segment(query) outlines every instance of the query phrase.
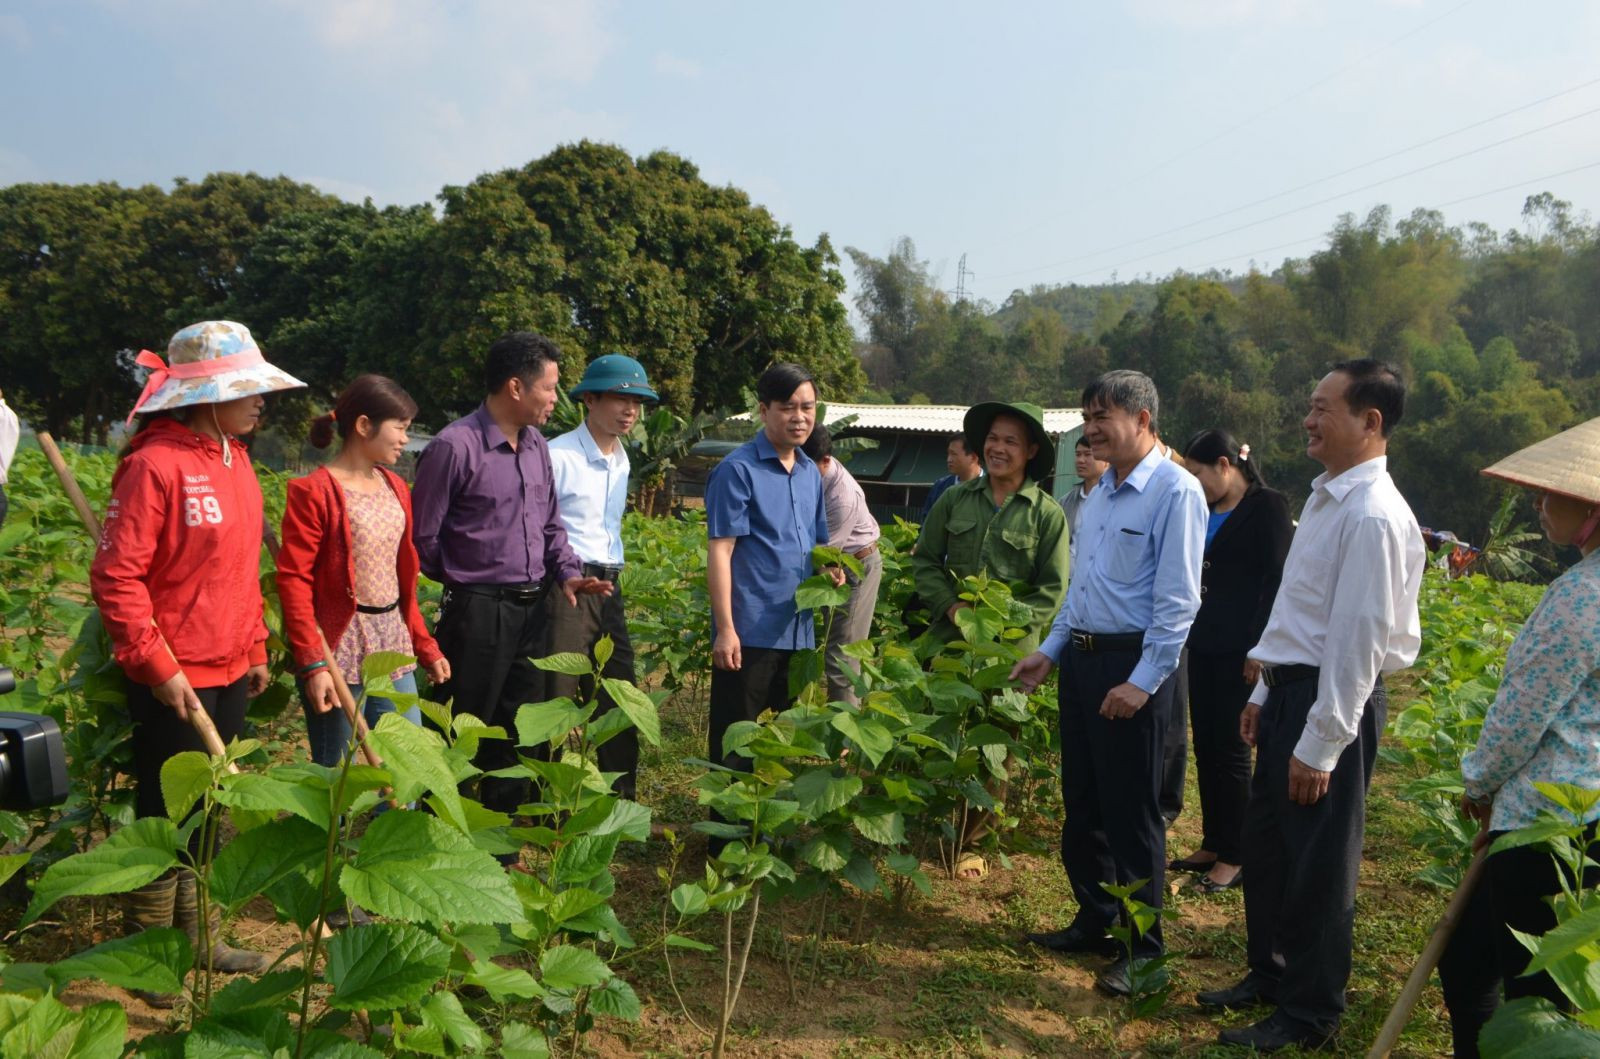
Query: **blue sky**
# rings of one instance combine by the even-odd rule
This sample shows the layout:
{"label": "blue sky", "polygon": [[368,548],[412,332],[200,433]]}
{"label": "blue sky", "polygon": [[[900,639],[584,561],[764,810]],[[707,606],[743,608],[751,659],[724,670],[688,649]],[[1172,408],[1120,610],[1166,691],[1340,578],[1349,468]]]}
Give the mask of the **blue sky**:
{"label": "blue sky", "polygon": [[584,137],[616,143],[637,154],[664,147],[694,160],[708,180],[742,186],[808,243],[820,233],[880,256],[907,234],[949,289],[965,252],[975,294],[1000,303],[1014,288],[1217,267],[1241,271],[1314,251],[1340,212],[1441,206],[1450,221],[1515,226],[1525,196],[1546,189],[1584,209],[1600,208],[1600,5],[1582,0],[1151,0],[1093,3],[839,3],[367,0],[100,0],[15,0],[0,8],[0,185],[23,181],[162,183],[224,169],[287,174],[351,199],[406,204]]}

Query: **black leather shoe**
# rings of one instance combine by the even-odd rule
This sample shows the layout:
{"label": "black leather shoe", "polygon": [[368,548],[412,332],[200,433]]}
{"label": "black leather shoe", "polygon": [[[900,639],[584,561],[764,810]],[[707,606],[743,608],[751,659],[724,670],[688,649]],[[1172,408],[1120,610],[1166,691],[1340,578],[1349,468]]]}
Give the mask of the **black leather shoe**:
{"label": "black leather shoe", "polygon": [[1192,858],[1174,859],[1169,861],[1167,867],[1169,871],[1180,872],[1208,872],[1216,862],[1216,858],[1200,859]]}
{"label": "black leather shoe", "polygon": [[1024,934],[1024,941],[1061,953],[1089,953],[1107,955],[1114,954],[1121,946],[1102,931],[1092,931],[1075,924],[1066,928],[1050,932],[1032,932]]}
{"label": "black leather shoe", "polygon": [[1130,966],[1128,958],[1123,956],[1117,958],[1095,981],[1096,988],[1101,992],[1114,997],[1125,997],[1131,994]]}
{"label": "black leather shoe", "polygon": [[1214,894],[1242,886],[1243,882],[1243,870],[1241,867],[1228,882],[1219,883],[1211,879],[1208,874],[1198,876],[1192,885],[1193,889],[1204,894]]}
{"label": "black leather shoe", "polygon": [[1274,983],[1252,971],[1235,985],[1221,989],[1196,993],[1196,1002],[1203,1007],[1217,1009],[1238,1009],[1265,1003],[1273,1003],[1275,998]]}
{"label": "black leather shoe", "polygon": [[1332,1039],[1332,1032],[1318,1030],[1298,1022],[1279,1012],[1275,1012],[1267,1018],[1250,1026],[1222,1030],[1219,1036],[1220,1043],[1250,1048],[1262,1054],[1293,1046],[1309,1050],[1317,1050],[1326,1046]]}

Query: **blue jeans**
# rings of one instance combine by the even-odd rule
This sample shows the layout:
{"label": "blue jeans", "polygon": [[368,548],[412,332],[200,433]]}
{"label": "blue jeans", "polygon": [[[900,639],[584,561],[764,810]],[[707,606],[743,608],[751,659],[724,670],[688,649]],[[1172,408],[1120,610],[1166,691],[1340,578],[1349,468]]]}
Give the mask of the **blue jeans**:
{"label": "blue jeans", "polygon": [[[351,726],[343,710],[336,708],[325,713],[316,713],[307,706],[302,694],[302,704],[306,719],[309,746],[313,763],[331,767],[338,766],[351,740]],[[351,692],[361,706],[369,728],[375,728],[383,715],[395,711],[395,703],[385,698],[370,695],[361,701],[362,684],[349,684]],[[393,681],[395,691],[406,694],[416,694],[417,688],[414,670]],[[413,724],[421,725],[421,714],[419,708],[413,705],[401,715]]]}

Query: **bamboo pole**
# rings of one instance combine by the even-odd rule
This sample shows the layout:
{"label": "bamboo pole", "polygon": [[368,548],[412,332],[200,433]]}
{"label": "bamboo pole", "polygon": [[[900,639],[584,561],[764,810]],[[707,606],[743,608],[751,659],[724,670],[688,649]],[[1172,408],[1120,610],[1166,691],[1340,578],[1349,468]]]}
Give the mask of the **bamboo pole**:
{"label": "bamboo pole", "polygon": [[50,433],[46,431],[37,431],[36,436],[39,445],[56,474],[81,520],[98,545],[101,534],[101,524],[77,482]]}
{"label": "bamboo pole", "polygon": [[1419,958],[1367,1055],[1367,1059],[1386,1059],[1404,1030],[1430,976],[1443,954],[1453,933],[1463,917],[1485,868],[1487,849],[1486,845],[1477,850],[1464,876]]}
{"label": "bamboo pole", "polygon": [[[97,545],[102,535],[102,526],[50,433],[46,431],[38,431],[36,437],[41,449],[54,470],[81,521]],[[186,711],[190,722],[200,736],[208,753],[214,756],[222,756],[226,750],[212,719],[203,709],[191,709]],[[169,656],[177,664],[176,656],[152,618],[152,624]],[[236,765],[229,763],[229,770],[235,773],[239,771]]]}

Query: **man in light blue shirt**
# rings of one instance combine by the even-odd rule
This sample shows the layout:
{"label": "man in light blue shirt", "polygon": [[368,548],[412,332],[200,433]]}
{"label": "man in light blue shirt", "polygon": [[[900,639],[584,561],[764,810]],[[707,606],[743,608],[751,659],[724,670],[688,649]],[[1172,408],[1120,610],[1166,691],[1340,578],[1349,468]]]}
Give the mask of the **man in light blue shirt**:
{"label": "man in light blue shirt", "polygon": [[[1179,656],[1198,608],[1207,507],[1198,482],[1157,448],[1153,427],[1159,404],[1154,382],[1141,373],[1123,370],[1104,374],[1083,392],[1085,428],[1094,456],[1110,465],[1081,508],[1079,531],[1082,545],[1063,606],[1041,648],[1017,664],[1011,675],[1030,691],[1059,663],[1062,668],[1059,690],[1064,815],[1061,856],[1078,904],[1078,915],[1067,929],[1026,935],[1029,941],[1060,952],[1116,952],[1106,930],[1120,916],[1120,903],[1100,885],[1148,880],[1133,897],[1159,910],[1165,889],[1165,826],[1158,803],[1164,743]],[[1129,968],[1124,954],[1096,982],[1103,991],[1122,996],[1130,991]],[[1162,952],[1160,918],[1132,945],[1135,958],[1156,957]]]}
{"label": "man in light blue shirt", "polygon": [[[583,563],[582,574],[619,584],[624,562],[621,528],[628,490],[630,465],[622,441],[639,419],[644,401],[659,400],[638,360],[619,354],[607,354],[592,361],[570,396],[586,406],[585,420],[578,427],[548,442],[558,513],[571,546]],[[581,595],[574,606],[561,594],[551,593],[545,597],[544,655],[573,651],[593,658],[593,649],[603,635],[610,635],[614,650],[601,672],[604,677],[635,681],[634,653],[627,627],[620,584],[609,596]],[[621,773],[615,786],[621,797],[634,798],[639,751],[636,731],[631,726],[600,745],[597,754],[601,771]],[[546,698],[588,698],[596,694],[592,679],[546,672]],[[600,691],[600,712],[615,708],[615,703]]]}

